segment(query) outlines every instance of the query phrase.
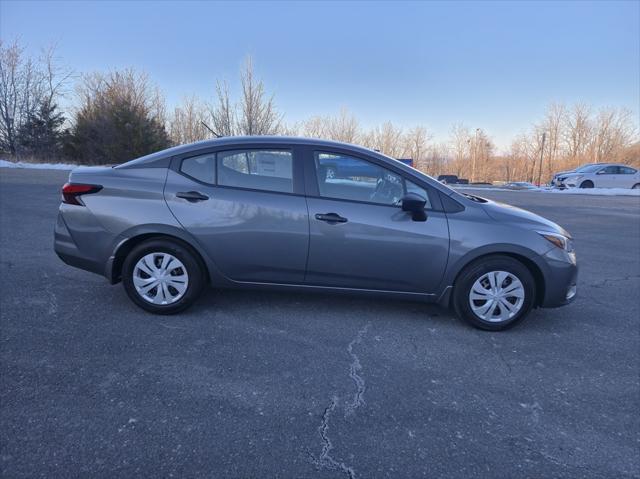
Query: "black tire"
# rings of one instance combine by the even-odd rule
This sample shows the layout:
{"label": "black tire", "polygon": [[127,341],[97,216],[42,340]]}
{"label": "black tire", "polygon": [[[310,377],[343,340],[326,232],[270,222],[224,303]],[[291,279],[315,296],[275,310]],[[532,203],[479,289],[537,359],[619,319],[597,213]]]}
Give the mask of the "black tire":
{"label": "black tire", "polygon": [[580,188],[584,188],[582,189],[589,188],[594,188],[594,183],[590,180],[586,180],[580,184]]}
{"label": "black tire", "polygon": [[[189,307],[197,300],[206,282],[204,270],[200,262],[192,251],[178,242],[162,239],[156,239],[143,242],[132,249],[125,259],[123,264],[122,275],[123,285],[130,299],[141,308],[154,314],[169,315],[183,311]],[[175,257],[183,264],[188,276],[188,284],[186,290],[180,299],[172,303],[164,305],[154,304],[144,299],[137,291],[133,281],[134,269],[139,260],[150,253],[168,253]]]}
{"label": "black tire", "polygon": [[[507,256],[496,255],[482,258],[471,263],[462,270],[455,282],[452,301],[454,308],[458,316],[476,328],[491,331],[498,331],[508,329],[524,319],[528,315],[535,303],[536,289],[534,277],[526,266],[518,260]],[[520,309],[512,318],[498,322],[491,322],[482,319],[474,313],[471,307],[469,296],[474,283],[485,274],[493,271],[502,271],[510,273],[520,280],[524,289],[525,296]]]}
{"label": "black tire", "polygon": [[640,183],[638,183],[634,185],[633,184],[632,189],[640,189]]}

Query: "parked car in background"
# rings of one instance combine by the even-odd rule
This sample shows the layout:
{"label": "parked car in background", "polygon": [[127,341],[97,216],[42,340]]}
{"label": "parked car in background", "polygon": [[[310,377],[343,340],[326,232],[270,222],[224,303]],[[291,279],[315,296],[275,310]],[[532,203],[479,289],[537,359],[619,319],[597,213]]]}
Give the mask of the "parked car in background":
{"label": "parked car in background", "polygon": [[558,181],[558,177],[563,177],[569,174],[573,173],[580,172],[585,168],[587,168],[594,165],[597,165],[597,163],[589,163],[580,166],[572,170],[569,170],[556,173],[554,175],[550,182],[551,187],[552,186],[559,186]]}
{"label": "parked car in background", "polygon": [[103,275],[112,283],[122,281],[129,298],[140,307],[155,314],[176,314],[193,304],[206,285],[222,288],[265,288],[295,291],[347,292],[434,302],[453,307],[459,316],[478,328],[501,331],[523,319],[533,307],[554,307],[570,303],[576,295],[577,266],[571,235],[555,223],[529,212],[473,196],[462,195],[414,169],[384,155],[353,145],[315,139],[276,137],[231,137],[175,147],[114,167],[80,167],[71,171],[68,183],[63,186],[54,242],[56,254],[67,264]]}
{"label": "parked car in background", "polygon": [[535,185],[529,182],[509,182],[511,183],[506,183],[503,187],[507,189],[516,190],[535,190],[539,188]]}
{"label": "parked car in background", "polygon": [[456,175],[451,175],[446,174],[442,175],[438,175],[437,180],[443,184],[469,184],[469,180],[460,178]]}
{"label": "parked car in background", "polygon": [[450,175],[445,174],[437,176],[437,180],[443,184],[454,184],[458,183],[458,179],[457,175]]}
{"label": "parked car in background", "polygon": [[632,188],[636,189],[640,188],[640,172],[635,168],[619,164],[595,164],[580,168],[580,170],[557,177],[557,186],[571,188]]}
{"label": "parked car in background", "polygon": [[412,167],[414,167],[414,163],[412,158],[398,158],[397,160],[406,165]]}

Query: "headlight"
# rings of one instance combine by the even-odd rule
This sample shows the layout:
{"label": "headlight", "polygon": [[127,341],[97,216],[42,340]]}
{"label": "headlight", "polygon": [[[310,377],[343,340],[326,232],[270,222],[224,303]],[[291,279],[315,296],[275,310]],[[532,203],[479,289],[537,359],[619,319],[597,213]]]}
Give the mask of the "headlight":
{"label": "headlight", "polygon": [[562,249],[568,253],[572,253],[574,250],[573,243],[572,239],[563,235],[557,233],[538,231],[537,233],[553,244],[557,247]]}

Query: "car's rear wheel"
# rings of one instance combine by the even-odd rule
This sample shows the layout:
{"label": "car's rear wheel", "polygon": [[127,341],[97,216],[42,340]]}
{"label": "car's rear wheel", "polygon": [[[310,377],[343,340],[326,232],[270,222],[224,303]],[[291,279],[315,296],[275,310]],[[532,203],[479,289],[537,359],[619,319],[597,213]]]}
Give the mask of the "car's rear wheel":
{"label": "car's rear wheel", "polygon": [[594,183],[590,180],[585,180],[587,181],[583,181],[580,185],[580,188],[594,188]]}
{"label": "car's rear wheel", "polygon": [[460,274],[454,286],[453,301],[456,312],[460,317],[475,327],[486,330],[496,331],[509,328],[525,318],[533,307],[536,293],[535,281],[529,269],[523,264],[515,259],[505,256],[491,256],[474,262],[467,266]]}
{"label": "car's rear wheel", "polygon": [[134,247],[125,259],[123,266],[123,284],[128,295],[134,303],[146,310],[156,314],[173,314],[184,310],[193,304],[199,295],[205,282],[203,269],[193,253],[189,249],[178,243],[169,240],[159,239],[144,242]]}

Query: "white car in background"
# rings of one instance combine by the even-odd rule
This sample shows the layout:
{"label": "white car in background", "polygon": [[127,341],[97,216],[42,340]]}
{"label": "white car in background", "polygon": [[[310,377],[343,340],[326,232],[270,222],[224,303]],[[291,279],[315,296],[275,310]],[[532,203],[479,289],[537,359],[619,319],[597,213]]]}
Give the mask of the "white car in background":
{"label": "white car in background", "polygon": [[557,178],[557,186],[572,188],[627,188],[640,189],[640,171],[634,168],[625,165],[615,164],[596,164],[581,168],[581,172],[577,172],[568,173]]}
{"label": "white car in background", "polygon": [[588,168],[594,165],[599,165],[596,163],[588,163],[571,170],[562,171],[554,174],[554,175],[550,183],[551,186],[560,186],[559,178],[562,178],[570,174],[575,173],[580,173],[583,169]]}

